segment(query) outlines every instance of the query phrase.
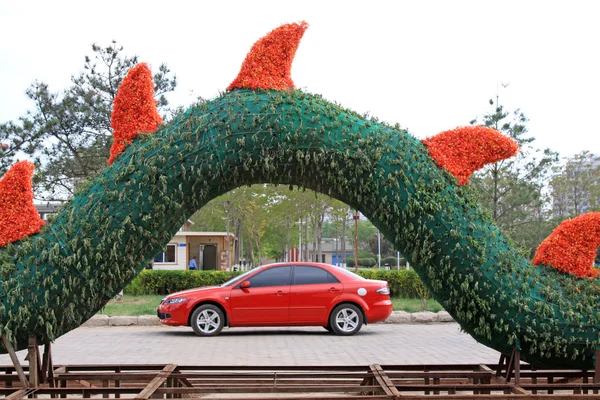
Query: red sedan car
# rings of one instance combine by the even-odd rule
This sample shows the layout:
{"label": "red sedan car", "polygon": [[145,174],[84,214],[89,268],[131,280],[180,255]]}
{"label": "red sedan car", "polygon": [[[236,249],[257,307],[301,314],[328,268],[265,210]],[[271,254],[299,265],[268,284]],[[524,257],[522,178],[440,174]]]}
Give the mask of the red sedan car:
{"label": "red sedan car", "polygon": [[365,279],[351,272],[328,264],[297,262],[265,265],[249,271],[218,286],[198,288],[171,294],[162,301],[157,311],[161,323],[176,326],[191,326],[198,336],[217,336],[224,327],[277,326],[321,326],[339,335],[352,335],[358,332],[363,324],[384,321],[392,312],[389,287],[386,281]]}

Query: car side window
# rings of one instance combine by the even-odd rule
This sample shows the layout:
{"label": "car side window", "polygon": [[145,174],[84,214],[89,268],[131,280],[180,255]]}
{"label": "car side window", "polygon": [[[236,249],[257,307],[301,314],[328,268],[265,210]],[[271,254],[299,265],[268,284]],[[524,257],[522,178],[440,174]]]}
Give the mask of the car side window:
{"label": "car side window", "polygon": [[338,279],[330,273],[324,269],[318,267],[306,266],[295,266],[294,272],[294,276],[293,285],[318,284],[339,283]]}
{"label": "car side window", "polygon": [[286,266],[284,267],[278,267],[270,268],[253,276],[249,279],[251,288],[273,286],[286,286],[290,284],[291,272],[291,266]]}

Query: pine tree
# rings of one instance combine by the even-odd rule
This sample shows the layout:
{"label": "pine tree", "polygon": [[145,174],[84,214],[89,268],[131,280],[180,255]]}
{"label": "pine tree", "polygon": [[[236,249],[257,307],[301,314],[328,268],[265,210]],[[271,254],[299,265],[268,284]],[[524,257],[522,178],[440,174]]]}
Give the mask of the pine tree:
{"label": "pine tree", "polygon": [[[34,179],[34,190],[38,198],[49,200],[66,199],[72,195],[77,184],[105,169],[112,142],[111,119],[112,107],[119,85],[129,70],[138,63],[138,56],[126,56],[114,40],[109,46],[103,47],[93,44],[93,57],[85,57],[84,72],[71,78],[72,86],[58,92],[53,92],[46,83],[35,81],[25,92],[34,104],[34,108],[15,121],[0,124],[0,142],[9,144],[8,148],[0,154],[0,174],[4,172],[25,153],[36,164],[37,173]],[[168,103],[165,94],[174,90],[176,86],[176,79],[166,65],[161,64],[154,75],[154,93],[161,113],[169,115]]]}
{"label": "pine tree", "polygon": [[[489,104],[493,107],[492,111],[484,115],[481,122],[484,126],[493,128],[513,138],[520,145],[520,151],[517,156],[487,166],[473,175],[472,180],[473,186],[479,194],[483,206],[488,209],[496,223],[504,233],[522,246],[530,257],[549,231],[541,228],[547,218],[545,205],[548,199],[542,194],[544,183],[558,157],[557,153],[547,149],[542,151],[534,148],[535,137],[527,136],[527,118],[521,110],[508,111],[500,104],[498,95],[495,100],[489,100]],[[479,121],[475,119],[470,123],[475,125]]]}

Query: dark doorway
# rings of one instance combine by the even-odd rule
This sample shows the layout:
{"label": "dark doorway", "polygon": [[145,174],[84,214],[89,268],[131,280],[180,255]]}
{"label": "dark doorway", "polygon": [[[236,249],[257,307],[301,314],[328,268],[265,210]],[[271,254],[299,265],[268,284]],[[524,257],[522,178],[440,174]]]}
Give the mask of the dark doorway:
{"label": "dark doorway", "polygon": [[203,270],[216,270],[217,268],[216,245],[204,245],[203,258]]}

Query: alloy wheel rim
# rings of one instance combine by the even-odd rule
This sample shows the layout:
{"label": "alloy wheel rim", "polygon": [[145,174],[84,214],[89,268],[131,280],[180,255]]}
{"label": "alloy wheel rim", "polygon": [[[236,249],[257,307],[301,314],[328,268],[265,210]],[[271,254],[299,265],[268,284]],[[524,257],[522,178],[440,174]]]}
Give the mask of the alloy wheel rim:
{"label": "alloy wheel rim", "polygon": [[354,310],[350,309],[341,309],[336,316],[336,324],[339,329],[344,332],[351,332],[355,330],[358,325],[359,321],[359,316]]}
{"label": "alloy wheel rim", "polygon": [[197,325],[200,331],[207,334],[215,332],[218,328],[220,323],[220,319],[218,313],[212,310],[203,310],[199,315],[197,319]]}

